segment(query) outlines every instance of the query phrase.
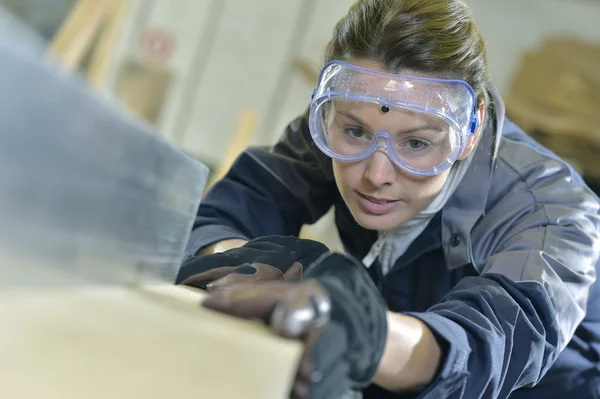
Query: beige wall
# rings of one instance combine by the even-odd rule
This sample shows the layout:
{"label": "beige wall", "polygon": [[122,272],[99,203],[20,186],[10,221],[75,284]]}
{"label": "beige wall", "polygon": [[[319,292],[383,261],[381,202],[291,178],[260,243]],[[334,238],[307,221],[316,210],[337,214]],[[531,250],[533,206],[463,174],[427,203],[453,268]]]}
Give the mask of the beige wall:
{"label": "beige wall", "polygon": [[[117,52],[117,61],[139,56],[139,35],[147,28],[157,27],[169,30],[175,38],[176,44],[174,55],[160,67],[163,74],[168,76],[168,91],[157,123],[160,133],[209,165],[217,165],[221,161],[244,113],[252,113],[256,117],[251,144],[271,144],[290,120],[305,110],[309,102],[313,83],[294,67],[294,60],[301,59],[316,71],[321,65],[322,52],[335,24],[354,0],[131,0],[134,4]],[[507,89],[522,52],[535,46],[547,34],[566,34],[600,42],[600,2],[591,0],[465,0],[472,8],[476,20],[487,41],[491,78],[502,92]],[[4,0],[32,21],[49,30],[48,16],[39,11],[46,8],[58,15],[62,5],[63,13],[69,0]],[[322,232],[331,231],[329,222],[316,229]],[[116,82],[118,67],[112,70],[112,82]]]}
{"label": "beige wall", "polygon": [[[122,36],[118,53],[119,58],[135,56],[139,48],[139,35],[146,27],[160,27],[170,30],[176,40],[176,52],[163,67],[171,75],[168,97],[160,116],[159,125],[162,134],[191,153],[210,163],[219,161],[244,111],[253,109],[257,115],[255,143],[270,143],[277,137],[288,121],[303,111],[308,104],[313,84],[293,67],[293,59],[303,59],[316,70],[320,67],[323,48],[335,24],[354,0],[285,0],[131,0],[134,5],[127,24],[128,28]],[[487,41],[491,77],[501,91],[506,89],[523,51],[534,46],[544,35],[556,33],[573,35],[586,39],[600,41],[600,2],[593,0],[465,0],[473,9],[474,15]],[[52,32],[75,0],[0,0],[44,33]]]}
{"label": "beige wall", "polygon": [[168,100],[161,114],[159,125],[162,134],[194,155],[212,164],[218,163],[245,110],[255,112],[257,116],[253,143],[270,143],[278,134],[282,125],[301,112],[308,103],[312,87],[294,67],[293,59],[300,58],[307,60],[315,70],[319,67],[323,48],[335,22],[350,4],[350,0],[329,1],[305,0],[266,0],[259,2],[247,0],[217,0],[207,1],[177,0],[178,7],[173,7],[174,0],[137,0],[128,24],[129,28],[121,44],[118,57],[122,59],[139,54],[139,33],[149,27],[159,27],[169,29],[175,38],[176,48],[174,55],[164,66],[173,77]]}
{"label": "beige wall", "polygon": [[[314,0],[264,0],[260,2],[248,0],[138,0],[137,14],[130,24],[130,34],[124,37],[122,54],[132,54],[137,50],[140,28],[154,26],[169,28],[176,38],[176,53],[165,65],[172,75],[169,99],[161,115],[160,128],[164,135],[191,153],[210,163],[217,163],[227,147],[228,142],[236,128],[244,111],[253,110],[258,114],[254,143],[271,143],[279,134],[288,121],[303,111],[308,103],[313,84],[293,67],[293,59],[303,59],[316,70],[321,64],[322,51],[331,33],[334,24],[345,12],[353,0],[320,1]],[[545,35],[554,33],[567,34],[600,41],[600,3],[572,0],[467,0],[487,41],[491,77],[501,91],[506,89],[523,51],[534,46]]]}

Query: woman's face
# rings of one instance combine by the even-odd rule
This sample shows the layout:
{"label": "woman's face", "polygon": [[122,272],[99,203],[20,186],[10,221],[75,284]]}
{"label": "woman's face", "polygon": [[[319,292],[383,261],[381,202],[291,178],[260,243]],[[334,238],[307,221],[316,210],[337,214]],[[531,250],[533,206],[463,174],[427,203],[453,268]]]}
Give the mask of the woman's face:
{"label": "woman's face", "polygon": [[[358,224],[369,230],[391,230],[414,217],[431,203],[442,189],[450,173],[449,169],[435,176],[416,176],[402,170],[383,151],[376,151],[371,157],[358,162],[340,162],[333,159],[333,170],[337,186],[345,202]],[[424,126],[432,127],[432,116],[410,112],[397,112],[393,115],[381,112],[380,108],[367,105],[345,109],[339,104],[337,113],[342,119],[346,118],[347,122],[341,120],[335,123],[356,125],[357,119],[371,131],[384,130],[390,132],[417,130]],[[464,159],[473,151],[480,129],[471,137],[459,159]],[[373,69],[381,70],[377,63],[366,61],[350,61],[355,65]],[[410,146],[418,148],[420,142],[409,139]],[[419,133],[423,135],[429,134],[432,138],[436,128],[435,121],[431,132]]]}

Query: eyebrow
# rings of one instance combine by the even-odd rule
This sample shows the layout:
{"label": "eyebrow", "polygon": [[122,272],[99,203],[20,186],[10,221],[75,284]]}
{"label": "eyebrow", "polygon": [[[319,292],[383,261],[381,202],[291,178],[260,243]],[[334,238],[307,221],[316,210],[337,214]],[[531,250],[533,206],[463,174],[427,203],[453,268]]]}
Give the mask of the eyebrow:
{"label": "eyebrow", "polygon": [[[409,134],[414,133],[420,131],[425,131],[430,130],[440,132],[443,130],[441,127],[433,125],[425,125],[417,127],[397,132],[397,134]],[[357,123],[361,125],[370,129],[371,130],[367,124],[359,118],[352,114],[341,111],[336,112],[348,118],[353,120]]]}
{"label": "eyebrow", "polygon": [[355,116],[352,114],[341,111],[335,111],[338,113],[348,118],[353,120],[357,123],[363,126],[368,127],[369,127],[368,124],[367,124],[359,118]]}

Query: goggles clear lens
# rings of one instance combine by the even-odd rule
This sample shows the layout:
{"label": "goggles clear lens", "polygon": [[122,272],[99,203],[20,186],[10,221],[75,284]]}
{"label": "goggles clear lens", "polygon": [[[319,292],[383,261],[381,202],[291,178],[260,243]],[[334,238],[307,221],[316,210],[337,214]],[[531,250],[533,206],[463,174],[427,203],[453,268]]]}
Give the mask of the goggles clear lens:
{"label": "goggles clear lens", "polygon": [[418,175],[435,175],[450,167],[460,155],[469,135],[475,131],[476,123],[474,108],[476,103],[474,92],[464,81],[418,78],[408,78],[362,68],[337,61],[325,66],[311,106],[310,121],[311,135],[319,148],[327,155],[339,161],[354,162],[367,158],[376,150],[384,151],[399,167]]}

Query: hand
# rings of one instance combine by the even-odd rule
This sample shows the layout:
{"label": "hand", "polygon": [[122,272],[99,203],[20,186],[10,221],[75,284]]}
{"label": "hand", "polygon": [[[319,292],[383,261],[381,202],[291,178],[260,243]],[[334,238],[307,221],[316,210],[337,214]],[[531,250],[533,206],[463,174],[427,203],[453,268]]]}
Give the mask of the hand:
{"label": "hand", "polygon": [[325,253],[329,253],[329,249],[324,245],[318,242],[290,236],[267,236],[253,240],[238,248],[233,248],[221,253],[193,257],[183,263],[176,280],[176,284],[182,284],[210,290],[211,291],[224,288],[238,283],[265,280],[271,280],[294,281],[302,278],[304,269]]}
{"label": "hand", "polygon": [[292,393],[294,398],[333,399],[340,398],[351,389],[362,388],[371,383],[383,354],[387,332],[386,307],[362,264],[343,255],[335,254],[326,257],[310,267],[303,281],[294,283],[276,282],[262,282],[239,285],[210,294],[203,303],[205,307],[239,317],[261,320],[272,327],[276,334],[289,338],[300,339],[304,342],[305,348],[298,370]]}

